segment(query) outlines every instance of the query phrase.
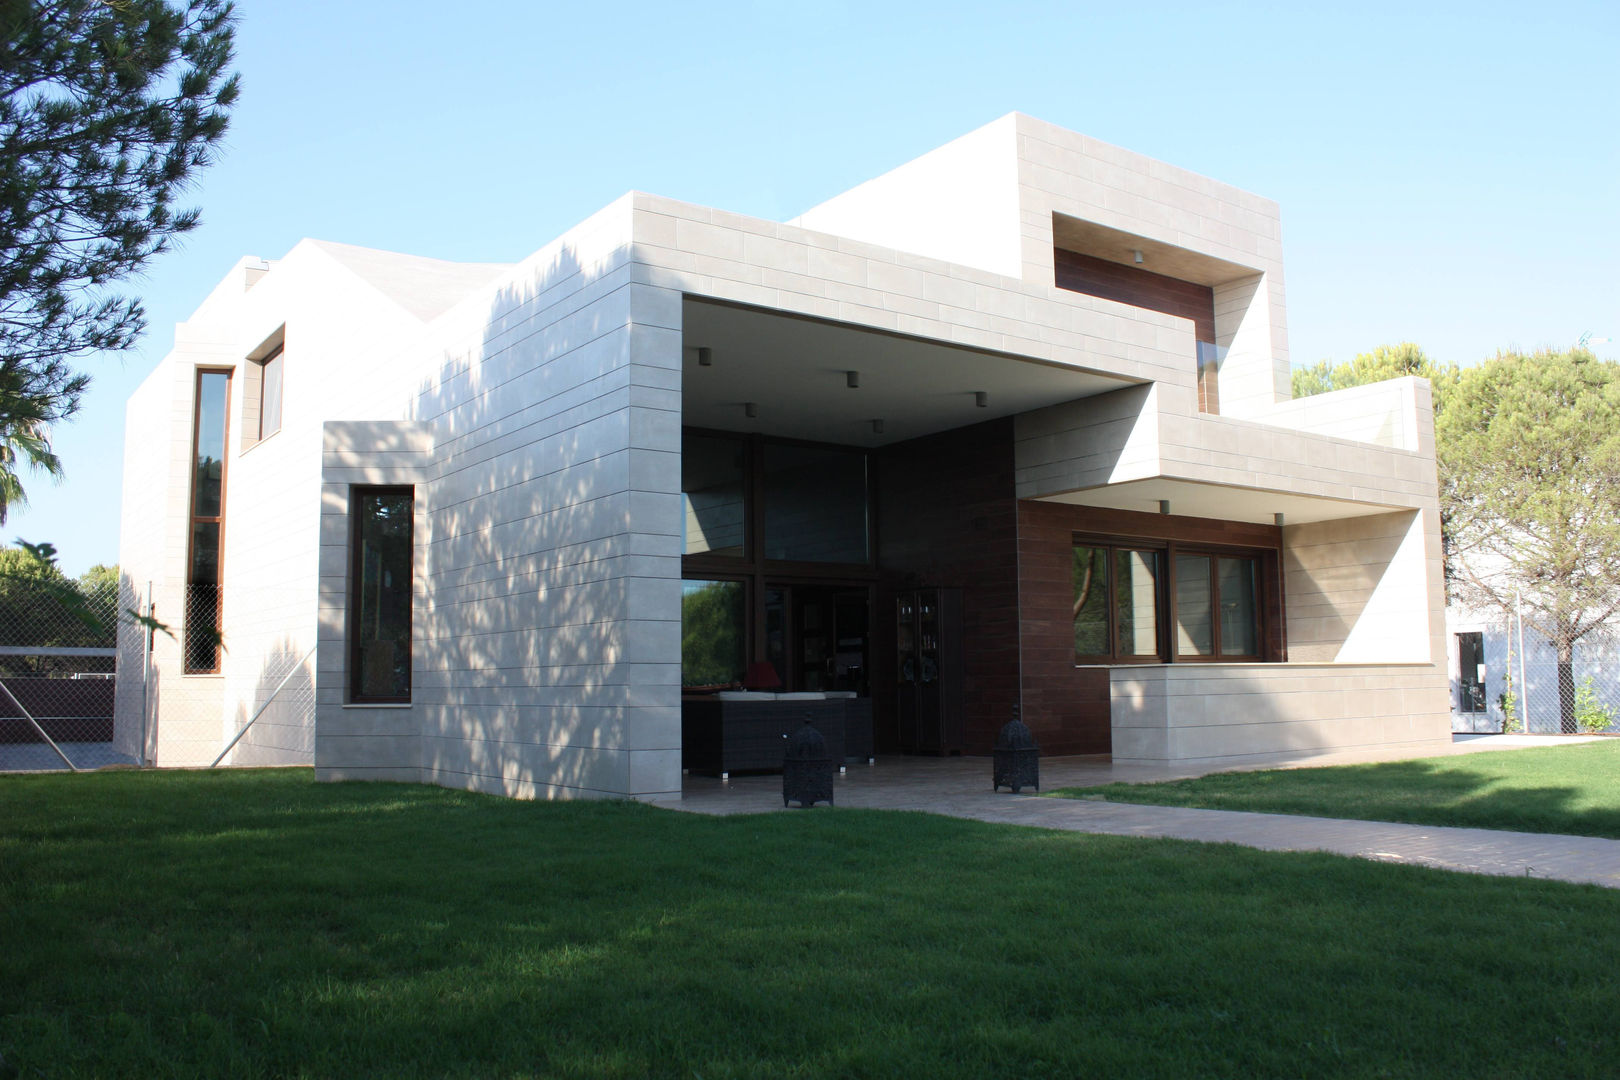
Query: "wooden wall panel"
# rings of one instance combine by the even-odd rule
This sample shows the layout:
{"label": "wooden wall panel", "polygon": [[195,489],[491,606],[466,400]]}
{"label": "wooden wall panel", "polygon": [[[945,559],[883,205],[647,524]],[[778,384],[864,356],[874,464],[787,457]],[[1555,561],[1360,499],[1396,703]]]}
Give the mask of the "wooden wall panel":
{"label": "wooden wall panel", "polygon": [[1215,343],[1214,291],[1211,287],[1188,282],[1113,262],[1057,248],[1055,255],[1055,283],[1057,287],[1195,321],[1196,340]]}
{"label": "wooden wall panel", "polygon": [[1035,501],[1021,501],[1018,506],[1020,597],[1024,716],[1046,754],[1109,754],[1111,735],[1108,668],[1075,666],[1073,643],[1072,548],[1075,536],[1132,537],[1193,544],[1263,549],[1263,630],[1268,659],[1281,660],[1286,656],[1276,552],[1281,543],[1281,530],[1275,526],[1115,510]]}
{"label": "wooden wall panel", "polygon": [[1014,492],[1013,429],[1011,417],[889,446],[873,455],[877,481],[879,584],[873,631],[873,693],[879,749],[892,749],[895,709],[894,600],[898,590],[922,585],[962,588],[964,649],[963,694],[964,752],[987,755],[1018,694],[1018,658],[1017,503]]}

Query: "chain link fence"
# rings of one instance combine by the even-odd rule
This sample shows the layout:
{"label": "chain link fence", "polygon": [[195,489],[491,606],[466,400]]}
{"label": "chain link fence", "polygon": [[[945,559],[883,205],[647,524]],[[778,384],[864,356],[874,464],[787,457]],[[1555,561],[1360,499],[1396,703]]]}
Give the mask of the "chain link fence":
{"label": "chain link fence", "polygon": [[0,550],[0,771],[97,768],[117,764],[135,764],[135,757],[119,748],[114,739],[114,710],[120,587],[115,570],[97,567],[78,580],[64,577],[50,560],[15,549]]}
{"label": "chain link fence", "polygon": [[1454,627],[1452,653],[1454,731],[1497,732],[1548,735],[1571,734],[1620,734],[1620,627],[1588,633],[1563,654],[1530,625],[1510,614],[1485,620],[1466,621],[1467,628]]}

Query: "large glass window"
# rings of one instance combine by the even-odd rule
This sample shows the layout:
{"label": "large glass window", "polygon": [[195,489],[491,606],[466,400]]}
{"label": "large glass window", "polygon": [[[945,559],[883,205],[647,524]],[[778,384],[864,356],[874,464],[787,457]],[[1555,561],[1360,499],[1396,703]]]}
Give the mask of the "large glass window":
{"label": "large glass window", "polygon": [[1075,655],[1088,660],[1129,659],[1152,659],[1160,655],[1159,626],[1159,604],[1160,552],[1084,544],[1075,544],[1073,551],[1072,574]]}
{"label": "large glass window", "polygon": [[1214,637],[1211,596],[1211,559],[1208,555],[1180,554],[1175,557],[1175,600],[1176,652],[1182,656],[1214,656]]}
{"label": "large glass window", "polygon": [[686,435],[682,444],[682,483],[685,554],[707,554],[740,557],[745,554],[746,499],[747,475],[744,443],[737,439],[692,435]]}
{"label": "large glass window", "polygon": [[868,516],[866,458],[863,453],[799,445],[768,443],[763,447],[765,557],[770,560],[839,563],[864,563],[868,561]]}
{"label": "large glass window", "polygon": [[1074,597],[1074,643],[1076,656],[1101,657],[1111,655],[1108,626],[1108,548],[1075,545],[1072,570]]}
{"label": "large glass window", "polygon": [[1116,652],[1121,656],[1152,657],[1159,653],[1158,614],[1158,587],[1160,554],[1155,551],[1133,550],[1116,550],[1115,601]]}
{"label": "large glass window", "polygon": [[1175,556],[1177,655],[1185,657],[1259,658],[1261,654],[1260,617],[1260,578],[1258,560],[1252,557],[1223,556],[1188,553]]}
{"label": "large glass window", "polygon": [[741,682],[747,666],[747,590],[744,582],[719,580],[686,580],[682,588],[682,684],[686,687],[713,687]]}
{"label": "large glass window", "polygon": [[[1077,542],[1073,548],[1072,577],[1075,657],[1082,663],[1121,662],[1162,659],[1258,659],[1262,656],[1260,559],[1250,556],[1178,551],[1175,542],[1163,549],[1117,546],[1104,542]],[[1174,589],[1163,587],[1167,567],[1174,569]],[[1169,635],[1160,632],[1164,620],[1168,620]]]}
{"label": "large glass window", "polygon": [[190,528],[184,620],[183,663],[185,673],[211,673],[219,671],[222,617],[220,587],[226,473],[225,450],[227,443],[231,372],[200,370],[197,375],[194,408],[193,470],[190,510]]}
{"label": "large glass window", "polygon": [[411,647],[413,604],[413,534],[414,494],[411,488],[355,488],[351,489],[350,678],[350,700],[354,702],[409,702],[411,697]]}

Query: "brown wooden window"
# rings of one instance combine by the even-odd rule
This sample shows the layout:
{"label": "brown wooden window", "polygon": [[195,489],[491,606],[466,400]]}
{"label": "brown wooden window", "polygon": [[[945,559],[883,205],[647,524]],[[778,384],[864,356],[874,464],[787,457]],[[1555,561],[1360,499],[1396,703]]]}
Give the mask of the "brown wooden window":
{"label": "brown wooden window", "polygon": [[226,493],[226,449],[228,439],[231,370],[198,369],[195,383],[191,490],[189,506],[187,571],[183,639],[183,671],[188,674],[211,674],[220,671],[222,612],[221,594],[223,537]]}
{"label": "brown wooden window", "polygon": [[1161,591],[1163,551],[1148,548],[1079,543],[1073,548],[1074,640],[1076,658],[1086,661],[1153,661],[1162,655],[1161,618],[1162,602]]}
{"label": "brown wooden window", "polygon": [[355,487],[351,489],[351,550],[349,602],[349,701],[356,703],[408,703],[411,699],[411,676],[414,566],[413,547],[414,490],[410,487]]}
{"label": "brown wooden window", "polygon": [[1260,660],[1262,651],[1260,563],[1257,557],[1195,552],[1177,552],[1174,559],[1175,586],[1174,595],[1175,656],[1180,659]]}
{"label": "brown wooden window", "polygon": [[1143,541],[1076,540],[1072,562],[1074,655],[1078,663],[1121,663],[1167,661],[1258,661],[1265,652],[1263,557],[1258,554],[1188,549],[1172,543],[1160,547]]}

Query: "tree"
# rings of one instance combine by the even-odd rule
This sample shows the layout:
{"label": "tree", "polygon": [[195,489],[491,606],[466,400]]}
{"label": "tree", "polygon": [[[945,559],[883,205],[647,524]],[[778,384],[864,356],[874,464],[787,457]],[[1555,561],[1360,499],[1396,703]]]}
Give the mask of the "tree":
{"label": "tree", "polygon": [[238,92],[238,77],[230,71],[235,17],[229,0],[0,0],[0,520],[25,497],[18,470],[24,465],[59,477],[63,466],[50,447],[49,426],[74,414],[90,379],[70,362],[91,352],[129,350],[146,325],[140,300],[107,292],[109,285],[133,274],[199,222],[196,209],[175,209],[174,200],[215,155]]}
{"label": "tree", "polygon": [[1576,644],[1620,613],[1620,367],[1578,347],[1565,352],[1541,351],[1531,355],[1503,352],[1479,366],[1462,371],[1437,422],[1442,508],[1448,527],[1456,590],[1465,603],[1510,608],[1517,589],[1528,621],[1556,650],[1561,730],[1574,733],[1577,724],[1573,653]]}
{"label": "tree", "polygon": [[1444,389],[1456,380],[1458,369],[1456,365],[1440,365],[1428,358],[1420,347],[1410,341],[1394,345],[1382,345],[1367,353],[1358,354],[1352,361],[1338,364],[1325,360],[1308,367],[1295,368],[1292,372],[1292,393],[1295,398],[1303,397],[1406,376],[1421,376],[1429,379],[1434,389],[1437,412]]}

